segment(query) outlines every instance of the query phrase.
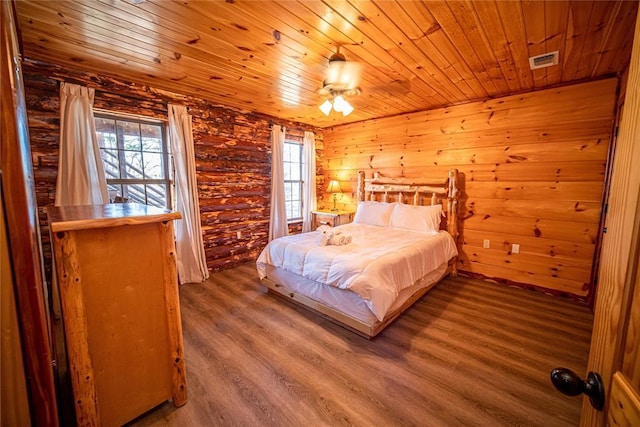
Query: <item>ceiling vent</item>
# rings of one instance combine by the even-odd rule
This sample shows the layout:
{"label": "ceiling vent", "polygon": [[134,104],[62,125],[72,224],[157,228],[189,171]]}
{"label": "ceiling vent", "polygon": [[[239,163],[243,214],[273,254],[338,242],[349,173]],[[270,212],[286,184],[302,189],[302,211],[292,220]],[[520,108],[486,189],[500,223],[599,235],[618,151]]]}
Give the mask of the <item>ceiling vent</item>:
{"label": "ceiling vent", "polygon": [[529,58],[530,68],[533,70],[542,68],[558,64],[558,59],[559,51],[551,52],[535,56]]}

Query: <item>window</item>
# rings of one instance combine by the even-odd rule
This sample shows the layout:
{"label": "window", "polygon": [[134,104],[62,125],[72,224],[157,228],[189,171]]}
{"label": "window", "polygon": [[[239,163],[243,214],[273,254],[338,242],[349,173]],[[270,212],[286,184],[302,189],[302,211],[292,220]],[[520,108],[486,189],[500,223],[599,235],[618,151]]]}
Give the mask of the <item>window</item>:
{"label": "window", "polygon": [[285,141],[283,154],[284,172],[285,198],[287,217],[288,221],[302,220],[303,181],[302,177],[303,155],[303,145],[292,141]]}
{"label": "window", "polygon": [[165,133],[165,124],[158,122],[149,122],[142,120],[97,114],[95,114],[95,125],[102,158],[105,170],[110,201],[115,202],[127,202],[138,203],[171,209],[171,179],[169,165],[169,158]]}

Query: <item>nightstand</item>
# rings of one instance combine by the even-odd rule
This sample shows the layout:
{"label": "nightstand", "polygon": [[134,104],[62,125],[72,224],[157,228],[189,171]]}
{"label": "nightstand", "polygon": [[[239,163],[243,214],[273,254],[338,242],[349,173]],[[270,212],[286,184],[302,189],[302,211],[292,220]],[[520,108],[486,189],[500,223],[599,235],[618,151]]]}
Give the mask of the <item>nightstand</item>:
{"label": "nightstand", "polygon": [[353,220],[354,212],[352,211],[312,211],[312,230],[316,230],[320,225],[328,225],[332,227],[349,223]]}

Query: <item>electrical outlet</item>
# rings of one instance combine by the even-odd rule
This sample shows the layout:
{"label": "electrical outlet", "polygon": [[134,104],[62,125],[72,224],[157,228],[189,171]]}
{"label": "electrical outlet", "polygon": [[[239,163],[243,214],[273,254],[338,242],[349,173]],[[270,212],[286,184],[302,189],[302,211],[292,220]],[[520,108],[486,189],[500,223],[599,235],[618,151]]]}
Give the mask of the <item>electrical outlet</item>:
{"label": "electrical outlet", "polygon": [[241,231],[237,231],[236,233],[237,239],[241,239],[242,235],[241,237]]}
{"label": "electrical outlet", "polygon": [[490,240],[486,239],[484,240],[483,241],[483,248],[490,248]]}
{"label": "electrical outlet", "polygon": [[520,245],[518,244],[512,244],[512,248],[511,253],[514,254],[518,254],[520,251]]}

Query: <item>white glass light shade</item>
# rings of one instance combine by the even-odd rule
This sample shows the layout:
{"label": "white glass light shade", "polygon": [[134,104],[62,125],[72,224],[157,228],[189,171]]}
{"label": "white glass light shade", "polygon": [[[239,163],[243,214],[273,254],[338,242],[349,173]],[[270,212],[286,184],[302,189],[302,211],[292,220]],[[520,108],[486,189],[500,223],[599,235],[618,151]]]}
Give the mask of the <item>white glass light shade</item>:
{"label": "white glass light shade", "polygon": [[342,96],[340,95],[339,95],[335,97],[333,107],[336,112],[342,112],[345,106],[346,102]]}
{"label": "white glass light shade", "polygon": [[354,109],[348,102],[348,101],[345,100],[342,108],[342,112],[343,116],[346,116],[350,114]]}
{"label": "white glass light shade", "polygon": [[332,107],[332,105],[330,101],[329,100],[325,100],[325,102],[319,106],[319,108],[324,114],[328,116],[331,111]]}
{"label": "white glass light shade", "polygon": [[345,116],[349,115],[350,113],[354,111],[354,107],[341,95],[339,95],[334,98],[332,103],[330,100],[326,100],[318,107],[324,114],[328,116],[333,108],[337,112],[341,112]]}

